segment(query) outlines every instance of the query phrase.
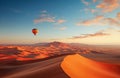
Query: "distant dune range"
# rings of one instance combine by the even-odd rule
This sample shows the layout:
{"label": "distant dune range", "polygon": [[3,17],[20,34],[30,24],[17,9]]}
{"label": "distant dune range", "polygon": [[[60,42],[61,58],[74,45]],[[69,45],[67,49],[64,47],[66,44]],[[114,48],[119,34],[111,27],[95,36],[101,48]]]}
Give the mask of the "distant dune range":
{"label": "distant dune range", "polygon": [[30,46],[26,45],[12,45],[4,46],[0,46],[0,58],[1,56],[0,60],[3,61],[8,60],[21,61],[25,61],[34,60],[46,58],[58,55],[68,54],[70,53],[74,53],[74,51],[75,49],[70,46],[70,45],[58,42],[51,42],[53,43],[49,43],[44,45],[37,45],[39,44],[35,45],[28,45]]}
{"label": "distant dune range", "polygon": [[[120,73],[119,70],[120,66],[119,68],[120,61],[119,63],[120,57],[120,48],[115,46],[110,47],[102,46],[88,45],[84,44],[72,43],[68,44],[59,42],[53,42],[49,43],[41,43],[29,45],[0,45],[0,78],[49,78],[70,78],[68,77],[76,78],[80,78],[80,75],[82,75],[77,73],[80,72],[87,75],[88,71],[92,73],[91,76],[89,73],[88,76],[90,76],[88,78],[118,78],[117,75],[118,77]],[[113,72],[112,76],[110,77],[104,77],[103,68],[105,68],[104,72],[110,73]],[[99,69],[99,72],[103,72],[101,76],[98,72]],[[104,64],[100,62],[105,62],[110,64]],[[93,77],[92,77],[93,75],[94,74],[97,76]],[[93,67],[94,65],[94,71],[93,69],[92,65]],[[99,75],[101,77],[96,77]],[[83,76],[82,78],[87,78]],[[73,54],[77,54],[78,55],[73,55]],[[111,77],[114,76],[116,77]],[[62,65],[62,69],[61,67]],[[92,70],[91,68],[92,66]]]}

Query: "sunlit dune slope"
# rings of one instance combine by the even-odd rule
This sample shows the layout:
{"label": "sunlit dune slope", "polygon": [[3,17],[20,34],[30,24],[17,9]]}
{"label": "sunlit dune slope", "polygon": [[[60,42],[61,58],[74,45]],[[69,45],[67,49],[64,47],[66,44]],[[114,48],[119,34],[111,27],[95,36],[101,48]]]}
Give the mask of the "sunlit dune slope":
{"label": "sunlit dune slope", "polygon": [[66,73],[72,78],[120,78],[120,65],[106,63],[94,61],[95,60],[91,60],[82,56],[78,54],[74,54],[76,55],[70,55],[64,58],[64,60],[61,64],[61,66],[65,73]]}

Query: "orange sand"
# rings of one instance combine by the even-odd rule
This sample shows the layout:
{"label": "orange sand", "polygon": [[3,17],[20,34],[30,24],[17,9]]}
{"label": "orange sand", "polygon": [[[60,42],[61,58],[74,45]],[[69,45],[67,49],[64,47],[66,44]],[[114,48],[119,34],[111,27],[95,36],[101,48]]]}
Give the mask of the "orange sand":
{"label": "orange sand", "polygon": [[76,55],[71,55],[67,56],[61,64],[61,66],[65,73],[66,73],[72,78],[120,78],[120,65],[112,64],[105,63],[101,62],[96,62],[98,61],[91,60],[82,56],[78,54],[74,54]]}

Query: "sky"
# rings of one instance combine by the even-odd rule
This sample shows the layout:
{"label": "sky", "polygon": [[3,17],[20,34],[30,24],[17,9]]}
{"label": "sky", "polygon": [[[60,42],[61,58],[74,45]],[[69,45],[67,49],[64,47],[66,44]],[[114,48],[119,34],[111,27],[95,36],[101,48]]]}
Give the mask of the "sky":
{"label": "sky", "polygon": [[[120,45],[120,0],[0,0],[0,44],[30,44],[46,42],[57,41],[68,43],[83,43],[87,44],[114,45]],[[39,32],[36,36],[33,35],[32,30],[34,28],[38,28]]]}

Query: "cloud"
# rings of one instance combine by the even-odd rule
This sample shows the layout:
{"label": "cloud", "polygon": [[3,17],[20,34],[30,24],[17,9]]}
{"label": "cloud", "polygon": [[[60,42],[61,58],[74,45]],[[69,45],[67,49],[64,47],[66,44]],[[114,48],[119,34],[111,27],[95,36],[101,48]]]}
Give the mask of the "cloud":
{"label": "cloud", "polygon": [[120,26],[120,22],[114,18],[105,18],[105,21],[109,23],[111,25]]}
{"label": "cloud", "polygon": [[63,19],[60,19],[56,21],[58,24],[61,24],[67,21]]}
{"label": "cloud", "polygon": [[101,32],[97,32],[92,34],[84,34],[80,36],[74,36],[70,39],[77,39],[86,38],[99,36],[103,36],[110,35],[110,34],[100,31]]}
{"label": "cloud", "polygon": [[118,19],[119,21],[120,19],[120,12],[116,14],[118,15],[116,16]]}
{"label": "cloud", "polygon": [[[104,13],[112,12],[113,11],[120,8],[120,1],[118,0],[92,0],[93,3],[87,2],[87,4],[85,0],[81,0],[84,4],[88,6],[88,7],[83,10],[88,13],[91,12],[93,14],[98,15],[102,15]],[[93,8],[91,7],[90,4],[97,5]],[[96,4],[96,3],[97,3],[98,4]]]}
{"label": "cloud", "polygon": [[44,13],[47,13],[47,10],[43,10],[40,12]]}
{"label": "cloud", "polygon": [[34,20],[34,23],[37,23],[35,24],[45,22],[51,22],[49,23],[53,22],[51,23],[55,22],[55,17],[44,14],[41,14],[39,18]]}
{"label": "cloud", "polygon": [[96,2],[98,0],[93,0],[93,2]]}
{"label": "cloud", "polygon": [[97,9],[89,8],[91,7],[87,8],[84,8],[85,13],[92,13],[93,14],[98,13],[98,10]]}
{"label": "cloud", "polygon": [[35,19],[34,22],[35,24],[40,23],[46,22],[53,23],[55,22],[55,17],[46,13],[48,12],[45,10],[44,10],[40,12],[43,12],[41,13],[39,18]]}
{"label": "cloud", "polygon": [[111,12],[116,9],[119,8],[120,4],[119,5],[119,0],[102,0],[102,3],[98,4],[96,7],[100,9],[104,12]]}
{"label": "cloud", "polygon": [[60,30],[65,30],[67,28],[65,27],[61,27]]}
{"label": "cloud", "polygon": [[89,10],[92,12],[90,13],[95,13],[97,11],[94,9]]}
{"label": "cloud", "polygon": [[76,23],[77,26],[98,26],[96,25],[102,26],[106,25],[113,26],[120,26],[120,20],[119,22],[120,18],[120,13],[117,13],[116,17],[112,18],[107,18],[101,15],[97,16],[94,18],[87,20],[81,21]]}
{"label": "cloud", "polygon": [[84,0],[81,0],[83,4],[85,4],[87,7],[89,4],[90,3]]}
{"label": "cloud", "polygon": [[101,23],[104,18],[104,16],[96,16],[95,18],[87,20],[81,22],[81,21],[76,24],[78,26],[82,26],[80,25],[85,26],[98,25],[104,25],[104,23]]}
{"label": "cloud", "polygon": [[108,23],[108,24],[114,26],[112,25],[116,26],[120,26],[120,20],[119,22],[120,18],[120,12],[118,12],[116,16],[117,17],[111,18],[105,18],[104,21]]}
{"label": "cloud", "polygon": [[67,21],[63,19],[57,19],[53,16],[49,14],[48,14],[46,10],[44,10],[42,11],[41,12],[40,16],[36,19],[34,21],[35,24],[46,22],[53,23],[61,24]]}

